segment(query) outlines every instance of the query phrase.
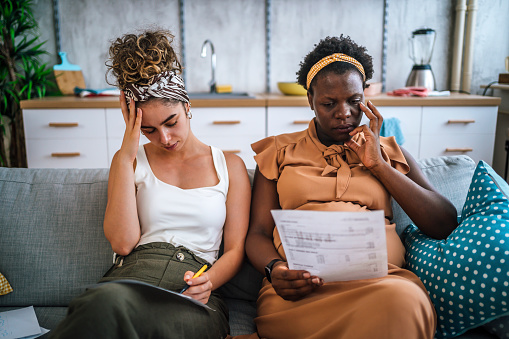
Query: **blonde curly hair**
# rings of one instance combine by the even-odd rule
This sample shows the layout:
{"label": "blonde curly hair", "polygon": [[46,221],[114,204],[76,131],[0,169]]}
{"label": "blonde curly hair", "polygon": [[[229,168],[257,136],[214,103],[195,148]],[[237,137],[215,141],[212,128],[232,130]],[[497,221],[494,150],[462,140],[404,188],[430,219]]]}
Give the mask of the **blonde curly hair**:
{"label": "blonde curly hair", "polygon": [[[150,79],[161,72],[168,71],[173,71],[177,74],[182,74],[182,66],[172,46],[174,36],[171,32],[161,29],[149,30],[139,34],[127,34],[115,40],[111,45],[109,49],[109,58],[106,64],[107,69],[106,76],[106,80],[109,84],[117,87],[122,90],[126,89],[127,84],[134,84],[144,86],[148,85]],[[110,73],[116,78],[113,83],[107,80]]]}

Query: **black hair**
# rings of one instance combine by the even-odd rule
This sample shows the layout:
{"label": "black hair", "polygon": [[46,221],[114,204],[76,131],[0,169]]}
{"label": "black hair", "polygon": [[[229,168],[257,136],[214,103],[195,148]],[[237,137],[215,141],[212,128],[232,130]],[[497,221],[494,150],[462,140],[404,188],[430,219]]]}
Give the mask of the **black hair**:
{"label": "black hair", "polygon": [[[343,53],[357,60],[363,66],[366,77],[365,81],[363,81],[363,89],[370,85],[366,85],[366,81],[372,78],[373,70],[372,57],[368,54],[366,48],[357,44],[348,36],[341,34],[340,37],[327,37],[319,42],[315,47],[304,59],[300,64],[300,68],[297,73],[297,82],[312,93],[312,89],[315,77],[312,81],[309,88],[307,88],[307,75],[311,68],[315,64],[323,58],[336,53]],[[343,74],[348,71],[353,69],[358,70],[355,66],[349,63],[343,62],[333,62],[322,69],[317,75],[326,70],[326,72],[333,72],[337,74]]]}

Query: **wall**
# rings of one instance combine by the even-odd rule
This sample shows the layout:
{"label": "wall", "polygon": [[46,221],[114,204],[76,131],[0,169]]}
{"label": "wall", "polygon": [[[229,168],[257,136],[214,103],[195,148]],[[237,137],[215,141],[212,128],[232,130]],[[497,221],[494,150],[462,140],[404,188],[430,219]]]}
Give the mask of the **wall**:
{"label": "wall", "polygon": [[[211,39],[215,46],[217,57],[216,81],[220,84],[232,84],[234,91],[265,92],[266,87],[265,54],[265,0],[185,0],[185,66],[188,91],[207,91],[211,76],[210,58],[200,58],[201,45],[205,39]],[[278,92],[276,82],[281,81],[293,81],[300,62],[319,40],[328,35],[348,34],[358,43],[366,46],[374,58],[375,73],[372,81],[381,81],[384,1],[380,0],[272,0],[270,79],[271,92]],[[170,29],[175,33],[177,45],[181,46],[179,4],[177,0],[59,0],[61,44],[62,50],[67,52],[69,61],[82,67],[87,85],[90,89],[107,87],[104,77],[108,46],[110,41],[124,33],[155,25]],[[438,90],[449,89],[452,40],[454,34],[455,0],[389,0],[389,8],[386,90],[403,87],[413,64],[408,55],[408,38],[413,30],[425,26],[434,28],[438,33],[431,65],[435,74]],[[504,72],[504,58],[509,55],[509,0],[478,0],[473,73],[471,93],[481,94],[480,85],[497,79],[499,73]],[[52,0],[34,0],[34,10],[46,47],[51,54],[45,59],[52,65],[58,63],[53,26]]]}

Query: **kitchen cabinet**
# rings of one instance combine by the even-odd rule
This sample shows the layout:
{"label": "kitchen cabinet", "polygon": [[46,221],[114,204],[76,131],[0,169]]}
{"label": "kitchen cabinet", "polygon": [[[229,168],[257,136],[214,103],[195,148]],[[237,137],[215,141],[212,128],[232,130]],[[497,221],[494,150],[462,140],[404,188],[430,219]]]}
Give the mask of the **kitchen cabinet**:
{"label": "kitchen cabinet", "polygon": [[245,163],[247,168],[255,168],[256,164],[253,158],[254,154],[250,147],[251,143],[261,139],[266,136],[265,117],[265,107],[213,107],[209,108],[192,108],[191,128],[194,134],[202,141],[207,144],[220,148],[223,152],[234,153],[241,157]]}
{"label": "kitchen cabinet", "polygon": [[83,168],[97,168],[106,167],[108,158],[107,150],[106,129],[104,114],[104,109],[28,109],[23,111],[25,131],[28,166],[40,168],[64,168],[68,167]]}
{"label": "kitchen cabinet", "polygon": [[[120,108],[107,108],[105,109],[28,109],[24,110],[27,155],[28,167],[35,168],[103,168],[110,166],[113,156],[121,146],[125,129],[125,125]],[[265,137],[265,107],[219,108],[192,108],[192,114],[191,127],[196,136],[205,143],[216,146],[226,152],[235,153],[241,157],[248,168],[255,168],[254,153],[249,145],[254,142]],[[141,135],[139,144],[144,144],[150,142],[145,136]]]}
{"label": "kitchen cabinet", "polygon": [[[24,117],[28,163],[28,167],[109,167],[112,157],[121,145],[125,127],[117,98],[89,98],[60,97],[21,101]],[[419,98],[390,97],[386,95],[367,98],[375,104],[385,119],[398,118],[405,140],[403,145],[415,158],[459,154],[467,154],[476,161],[483,160],[491,165],[493,158],[493,150],[499,98],[459,94],[453,94],[449,97]],[[240,156],[248,168],[256,168],[250,144],[267,136],[304,130],[315,114],[309,108],[306,96],[257,95],[254,99],[218,100],[193,100],[191,127],[196,136],[204,142]],[[143,135],[140,139],[141,144],[148,143]],[[368,122],[364,116],[363,123]]]}
{"label": "kitchen cabinet", "polygon": [[423,107],[421,133],[421,144],[419,156],[422,158],[437,156],[464,154],[468,155],[476,161],[483,160],[491,165],[493,160],[493,153],[497,115],[497,106],[481,106],[479,107]]}
{"label": "kitchen cabinet", "polygon": [[[109,167],[111,163],[112,159],[115,154],[121,147],[126,126],[120,108],[117,109],[109,108],[104,110],[106,124],[107,136],[107,146],[108,160],[107,165],[102,167]],[[139,144],[145,144],[149,142],[149,141],[144,135],[140,135],[140,140]]]}

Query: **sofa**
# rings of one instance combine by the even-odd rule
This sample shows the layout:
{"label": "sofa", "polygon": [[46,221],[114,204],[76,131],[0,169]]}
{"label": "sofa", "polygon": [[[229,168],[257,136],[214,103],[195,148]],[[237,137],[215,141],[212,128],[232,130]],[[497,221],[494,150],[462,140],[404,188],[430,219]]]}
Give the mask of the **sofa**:
{"label": "sofa", "polygon": [[[70,300],[83,292],[86,287],[97,282],[112,264],[112,250],[103,233],[102,225],[107,198],[108,169],[32,169],[0,168],[0,271],[12,286],[13,292],[0,297],[0,312],[33,305],[41,327],[53,329],[65,315]],[[229,308],[231,335],[251,333],[255,331],[256,300],[263,276],[251,266],[247,259],[240,272],[220,290]],[[462,208],[476,163],[466,155],[421,159],[419,163],[424,172],[437,189],[453,202],[459,212]],[[397,204],[393,202],[394,218],[400,235],[411,221]],[[488,332],[484,325],[461,334],[458,338],[497,338]],[[254,170],[248,170],[251,178]]]}

